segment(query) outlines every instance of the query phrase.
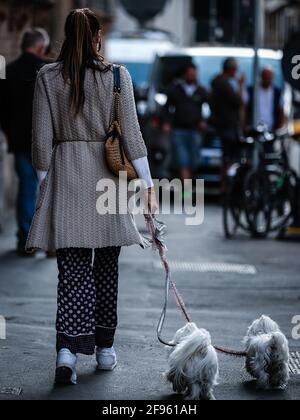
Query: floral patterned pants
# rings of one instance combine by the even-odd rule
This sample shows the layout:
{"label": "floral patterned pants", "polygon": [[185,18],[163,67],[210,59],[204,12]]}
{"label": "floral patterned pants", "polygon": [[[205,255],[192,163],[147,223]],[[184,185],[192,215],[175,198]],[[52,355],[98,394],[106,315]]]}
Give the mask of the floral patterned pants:
{"label": "floral patterned pants", "polygon": [[74,354],[78,353],[92,355],[95,350],[95,346],[109,348],[113,345],[117,322],[118,280],[118,263],[121,247],[109,247],[94,250],[71,248],[57,250],[57,258],[59,274],[58,293],[58,305],[56,326],[57,332],[57,352],[66,347]]}

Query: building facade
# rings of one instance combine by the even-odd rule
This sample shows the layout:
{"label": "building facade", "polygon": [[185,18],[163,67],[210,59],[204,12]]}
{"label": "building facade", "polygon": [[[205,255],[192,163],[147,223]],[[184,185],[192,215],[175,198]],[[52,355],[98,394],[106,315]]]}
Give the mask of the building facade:
{"label": "building facade", "polygon": [[[166,7],[156,18],[149,22],[147,26],[167,30],[176,35],[180,45],[192,45],[196,43],[216,43],[242,45],[252,45],[254,40],[254,0],[168,0]],[[272,48],[281,48],[292,32],[300,29],[300,0],[264,0],[264,6],[262,12],[265,18],[265,39],[264,46]],[[124,9],[118,0],[114,0],[112,10],[115,17],[114,28],[123,31],[129,31],[138,28],[138,23]]]}
{"label": "building facade", "polygon": [[265,42],[268,47],[275,48],[282,47],[293,33],[300,31],[300,0],[266,0],[266,29]]}
{"label": "building facade", "polygon": [[0,0],[0,54],[4,56],[8,62],[14,59],[20,52],[20,40],[27,27],[44,27],[49,33],[51,38],[52,46],[55,52],[59,49],[63,38],[64,24],[67,15],[71,9],[78,7],[90,7],[94,9],[102,23],[104,35],[109,31],[113,20],[114,0]]}
{"label": "building facade", "polygon": [[30,26],[37,26],[49,29],[51,12],[54,4],[52,0],[42,0],[33,2],[29,0],[15,0],[11,1],[7,0],[0,0],[0,54],[4,56],[7,62],[9,62],[19,54],[19,47],[21,35],[26,28]]}
{"label": "building facade", "polygon": [[[196,30],[196,20],[192,15],[193,0],[168,0],[164,9],[151,21],[147,23],[147,26],[153,28],[168,31],[175,35],[180,45],[190,45],[194,42]],[[127,31],[136,30],[139,26],[138,22],[127,13],[118,0],[115,0],[114,5],[114,13],[115,17],[114,24],[114,29],[121,31]]]}
{"label": "building facade", "polygon": [[[249,45],[253,42],[254,24],[254,17],[253,10],[254,0],[201,0],[167,0],[165,7],[153,20],[147,23],[148,27],[165,30],[174,34],[180,45],[192,45],[196,43],[215,43]],[[139,25],[137,21],[127,13],[119,0],[0,0],[0,54],[4,55],[8,62],[19,54],[19,40],[26,27],[33,26],[45,27],[50,33],[54,49],[58,50],[63,36],[64,19],[73,7],[91,7],[97,12],[102,22],[104,34],[113,28],[120,31],[129,31],[137,29]],[[300,29],[300,0],[264,0],[265,8],[262,12],[265,16],[266,33],[265,38],[265,46],[276,48],[282,47],[292,31]],[[139,3],[143,8],[143,2]]]}

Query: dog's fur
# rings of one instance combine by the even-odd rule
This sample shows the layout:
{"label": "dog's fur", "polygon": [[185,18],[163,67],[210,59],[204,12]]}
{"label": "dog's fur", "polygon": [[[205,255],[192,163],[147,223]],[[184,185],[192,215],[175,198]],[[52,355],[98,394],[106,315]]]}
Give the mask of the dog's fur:
{"label": "dog's fur", "polygon": [[285,389],[289,381],[289,346],[287,338],[284,336],[279,327],[273,320],[266,316],[263,316],[257,320],[249,327],[247,335],[244,339],[247,355],[246,364],[246,368],[249,374],[256,379],[258,388],[263,390],[270,389]]}
{"label": "dog's fur", "polygon": [[213,388],[217,383],[219,375],[219,369],[217,353],[212,345],[210,333],[203,329],[198,329],[194,323],[188,323],[186,326],[177,331],[172,343],[176,345],[175,349],[170,352],[168,360],[169,364],[169,370],[166,374],[168,381],[172,383],[174,392],[181,393],[189,400],[214,400]]}

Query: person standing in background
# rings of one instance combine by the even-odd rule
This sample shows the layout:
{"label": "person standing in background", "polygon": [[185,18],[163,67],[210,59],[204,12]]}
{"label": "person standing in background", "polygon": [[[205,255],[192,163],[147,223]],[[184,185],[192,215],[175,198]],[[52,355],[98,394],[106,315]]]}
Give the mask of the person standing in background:
{"label": "person standing in background", "polygon": [[212,83],[211,101],[212,117],[212,122],[221,138],[224,158],[225,161],[234,159],[236,156],[238,148],[238,143],[242,130],[242,114],[246,99],[246,92],[245,88],[246,82],[244,75],[238,78],[239,62],[234,58],[229,58],[225,60],[223,67],[223,73],[217,76]]}
{"label": "person standing in background", "polygon": [[188,179],[192,179],[199,163],[200,149],[202,140],[201,133],[207,130],[207,125],[203,117],[202,111],[202,107],[204,103],[208,102],[208,94],[204,87],[199,84],[197,67],[191,63],[184,70],[182,78],[175,84],[171,88],[168,94],[168,100],[164,110],[164,120],[163,131],[167,134],[171,134],[173,128],[172,139],[176,161],[176,165],[179,169],[182,180]]}
{"label": "person standing in background", "polygon": [[37,73],[46,62],[44,56],[48,43],[49,38],[45,37],[45,32],[38,29],[31,29],[26,31],[23,37],[21,45],[22,54],[18,59],[7,66],[6,75],[5,87],[1,95],[2,106],[1,123],[3,130],[7,136],[9,152],[14,154],[15,160],[15,168],[19,181],[17,204],[17,221],[18,229],[17,236],[18,240],[17,245],[17,251],[20,256],[28,256],[33,255],[25,251],[25,246],[34,214],[37,196],[38,184],[37,174],[32,165],[31,160],[32,126],[32,117],[34,90]]}
{"label": "person standing in background", "polygon": [[212,83],[212,89],[210,102],[212,113],[212,117],[211,121],[222,141],[223,155],[223,160],[222,179],[225,180],[225,176],[228,167],[238,159],[240,151],[239,142],[242,133],[243,119],[243,114],[245,103],[247,99],[247,93],[245,88],[246,84],[246,80],[244,75],[238,77],[239,63],[235,58],[229,58],[225,60],[223,67],[223,73],[217,76]]}
{"label": "person standing in background", "polygon": [[[284,106],[284,100],[282,92],[279,88],[275,86],[275,71],[270,67],[265,67],[261,73],[261,83],[258,94],[258,118],[260,123],[264,124],[269,131],[273,132],[283,127],[285,123]],[[249,98],[247,110],[247,115],[248,123],[251,125],[253,119],[254,99],[254,92],[253,88],[249,88]]]}

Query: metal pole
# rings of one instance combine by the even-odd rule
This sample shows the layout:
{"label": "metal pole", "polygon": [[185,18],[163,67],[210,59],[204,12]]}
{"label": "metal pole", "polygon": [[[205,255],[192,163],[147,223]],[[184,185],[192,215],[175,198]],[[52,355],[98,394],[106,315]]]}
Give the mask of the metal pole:
{"label": "metal pole", "polygon": [[217,13],[218,13],[217,0],[210,0],[210,4],[209,21],[209,40],[211,43],[215,43],[216,39],[216,29],[218,24],[218,20]]}
{"label": "metal pole", "polygon": [[234,9],[233,14],[233,23],[232,34],[233,44],[241,44],[240,33],[240,29],[241,9],[241,1],[243,0],[234,0],[233,5]]}
{"label": "metal pole", "polygon": [[254,103],[253,122],[253,126],[256,127],[260,121],[259,122],[258,107],[258,95],[260,84],[260,70],[259,53],[259,49],[262,48],[264,42],[265,28],[265,0],[254,0],[255,4],[255,30],[254,49],[255,53],[254,60],[253,72],[254,80]]}
{"label": "metal pole", "polygon": [[2,231],[5,202],[5,197],[4,178],[4,142],[5,140],[2,132],[0,129],[0,234]]}

